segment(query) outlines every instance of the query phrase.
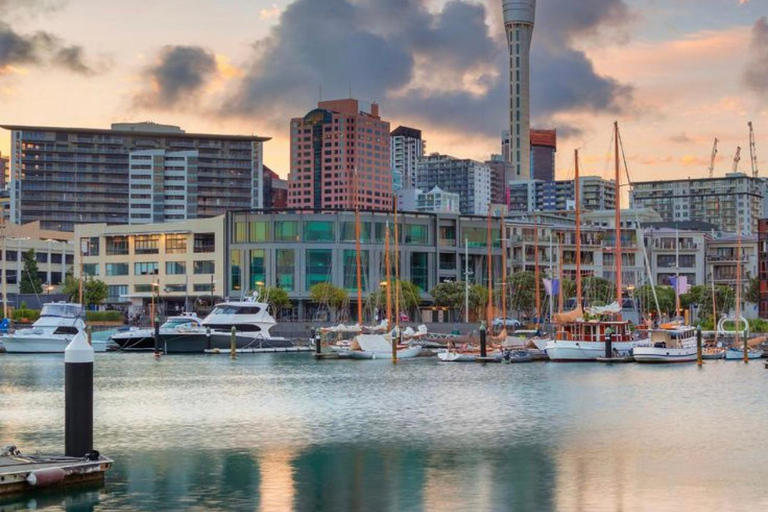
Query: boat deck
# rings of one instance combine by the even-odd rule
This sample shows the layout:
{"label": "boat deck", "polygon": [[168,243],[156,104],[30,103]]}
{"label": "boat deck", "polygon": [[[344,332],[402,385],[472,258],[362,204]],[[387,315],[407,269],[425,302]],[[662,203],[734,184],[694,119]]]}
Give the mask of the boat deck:
{"label": "boat deck", "polygon": [[4,452],[0,456],[0,496],[27,492],[48,487],[61,487],[90,482],[97,482],[103,480],[105,473],[111,468],[113,461],[107,457],[101,456],[96,460],[59,456],[41,455],[27,456],[19,453],[11,454]]}

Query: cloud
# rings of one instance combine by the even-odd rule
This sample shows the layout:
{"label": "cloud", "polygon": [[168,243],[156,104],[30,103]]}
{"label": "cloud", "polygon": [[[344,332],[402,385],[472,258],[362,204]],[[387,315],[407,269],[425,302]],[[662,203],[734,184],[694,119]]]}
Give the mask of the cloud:
{"label": "cloud", "polygon": [[669,141],[678,144],[689,144],[693,142],[690,136],[684,132],[679,133],[669,137]]}
{"label": "cloud", "polygon": [[11,66],[26,65],[43,65],[48,64],[63,68],[71,72],[83,74],[89,74],[93,70],[85,63],[82,47],[75,45],[65,46],[59,38],[49,33],[41,31],[33,34],[18,34],[6,22],[0,21],[0,73]]}
{"label": "cloud", "polygon": [[197,46],[166,46],[161,51],[156,63],[146,68],[143,73],[143,77],[148,81],[149,86],[135,96],[135,104],[146,108],[169,109],[179,105],[183,100],[188,101],[201,93],[205,86],[216,74],[217,64],[215,55],[207,49]]}
{"label": "cloud", "polygon": [[279,17],[281,12],[280,8],[276,4],[272,4],[270,7],[261,9],[259,13],[260,19],[265,20],[269,20],[274,19]]}
{"label": "cloud", "polygon": [[742,77],[744,85],[752,92],[763,99],[768,100],[768,19],[764,16],[757,21],[752,30],[752,37],[750,47],[750,54],[746,69]]}

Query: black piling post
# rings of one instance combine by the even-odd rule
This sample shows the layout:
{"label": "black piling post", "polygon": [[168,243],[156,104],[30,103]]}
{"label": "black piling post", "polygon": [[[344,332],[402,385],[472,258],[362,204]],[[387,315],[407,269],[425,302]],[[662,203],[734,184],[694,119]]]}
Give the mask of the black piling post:
{"label": "black piling post", "polygon": [[80,332],[69,344],[65,350],[65,455],[71,457],[82,457],[93,450],[93,374],[94,352],[92,346],[88,344],[86,336]]}
{"label": "black piling post", "polygon": [[315,328],[311,329],[311,337],[314,344],[314,348],[315,352],[316,355],[320,355],[322,352],[322,346],[321,339],[318,338],[317,334]]}
{"label": "black piling post", "polygon": [[698,326],[696,334],[697,346],[697,363],[700,368],[703,364],[703,358],[702,335],[702,331],[701,326]]}
{"label": "black piling post", "polygon": [[160,341],[160,333],[159,331],[160,327],[159,322],[159,318],[155,316],[154,321],[154,354],[156,358],[160,357],[161,348]]}
{"label": "black piling post", "polygon": [[211,331],[210,327],[206,327],[206,331],[207,347],[209,350],[213,348],[212,345]]}
{"label": "black piling post", "polygon": [[612,358],[613,356],[612,352],[613,332],[609,330],[606,333],[605,352],[604,356],[606,357],[604,358]]}
{"label": "black piling post", "polygon": [[487,357],[487,342],[486,344],[487,334],[486,327],[483,322],[480,327],[480,354],[481,358]]}

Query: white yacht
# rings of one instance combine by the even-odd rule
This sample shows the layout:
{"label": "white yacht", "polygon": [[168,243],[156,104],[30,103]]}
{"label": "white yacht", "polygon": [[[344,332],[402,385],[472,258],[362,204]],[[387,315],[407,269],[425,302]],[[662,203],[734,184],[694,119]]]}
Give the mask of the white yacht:
{"label": "white yacht", "polygon": [[[81,304],[59,302],[46,304],[42,307],[40,318],[29,328],[16,331],[5,340],[5,348],[8,353],[63,353],[70,341],[79,333],[85,330],[84,312]],[[95,352],[106,352],[107,340],[93,340],[93,347]]]}
{"label": "white yacht", "polygon": [[676,324],[664,325],[659,329],[650,330],[650,342],[646,345],[636,347],[633,351],[634,359],[640,363],[674,363],[693,362],[697,360],[697,353],[696,332],[693,327]]}
{"label": "white yacht", "polygon": [[[112,335],[110,339],[118,345],[122,351],[149,351],[154,350],[154,328],[150,327],[142,328],[132,328],[120,331]],[[189,333],[204,329],[201,325],[201,320],[194,312],[170,317],[159,327],[159,333],[164,334]]]}
{"label": "white yacht", "polygon": [[249,298],[244,300],[223,302],[215,306],[213,310],[202,322],[202,328],[187,332],[160,333],[161,345],[166,353],[202,353],[206,350],[215,349],[227,350],[230,348],[231,328],[236,327],[236,349],[258,349],[294,347],[293,343],[288,339],[270,336],[270,331],[277,323],[270,313],[268,303],[259,302],[256,298]]}

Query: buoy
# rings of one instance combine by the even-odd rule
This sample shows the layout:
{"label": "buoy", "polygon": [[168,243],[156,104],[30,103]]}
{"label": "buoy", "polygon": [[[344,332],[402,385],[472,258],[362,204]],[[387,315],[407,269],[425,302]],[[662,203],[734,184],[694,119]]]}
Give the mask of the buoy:
{"label": "buoy", "polygon": [[59,484],[63,481],[66,475],[65,471],[61,468],[48,468],[34,471],[29,474],[26,479],[29,484],[34,487],[44,487]]}

